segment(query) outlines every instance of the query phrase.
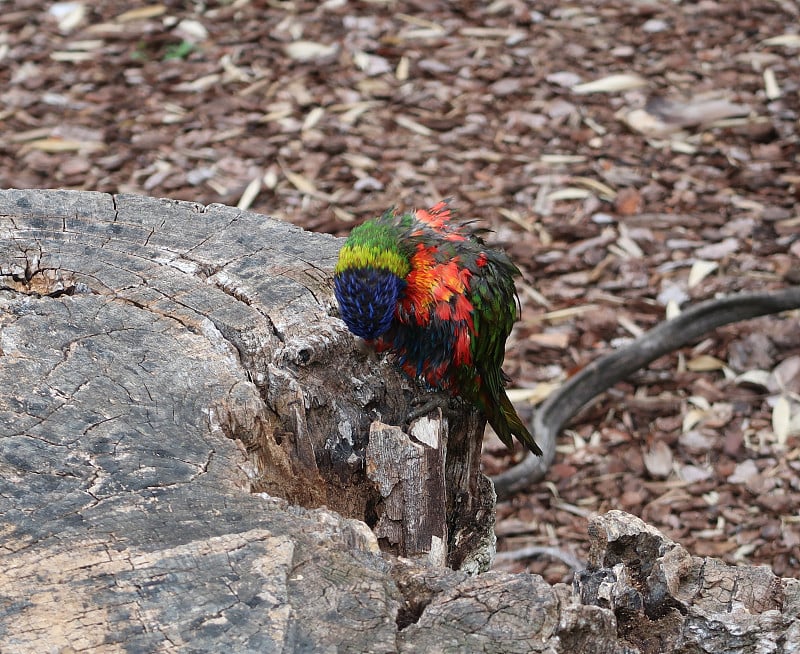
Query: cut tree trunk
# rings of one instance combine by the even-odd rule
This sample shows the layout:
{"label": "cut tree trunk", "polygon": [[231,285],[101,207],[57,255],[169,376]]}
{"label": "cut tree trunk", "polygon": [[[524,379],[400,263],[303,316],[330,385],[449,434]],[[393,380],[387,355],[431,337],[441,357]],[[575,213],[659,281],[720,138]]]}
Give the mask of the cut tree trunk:
{"label": "cut tree trunk", "polygon": [[592,522],[593,557],[575,589],[545,584],[538,576],[493,573],[468,576],[487,565],[492,548],[493,496],[490,483],[477,472],[482,422],[472,413],[425,417],[406,429],[398,429],[416,392],[385,362],[360,349],[335,316],[329,282],[339,242],[237,209],[95,193],[4,190],[0,199],[0,651],[275,652],[700,652],[754,651],[767,641],[777,653],[800,649],[798,584],[756,568],[729,568],[707,559],[696,559],[632,516],[612,513]]}
{"label": "cut tree trunk", "polygon": [[207,461],[179,456],[184,440],[208,431],[238,440],[248,454],[247,487],[307,508],[325,507],[374,527],[383,550],[474,570],[487,568],[493,552],[494,494],[478,469],[483,422],[470,412],[421,418],[404,430],[400,428],[419,390],[356,341],[337,317],[330,278],[341,242],[331,236],[307,233],[290,224],[228,207],[87,192],[10,190],[1,193],[0,287],[4,292],[5,380],[0,399],[14,414],[15,458],[34,462],[42,440],[63,447],[81,438],[100,438],[116,458],[135,455],[140,466],[129,483],[101,465],[80,470],[95,485],[149,486],[159,480],[164,466],[188,466],[200,475]]}

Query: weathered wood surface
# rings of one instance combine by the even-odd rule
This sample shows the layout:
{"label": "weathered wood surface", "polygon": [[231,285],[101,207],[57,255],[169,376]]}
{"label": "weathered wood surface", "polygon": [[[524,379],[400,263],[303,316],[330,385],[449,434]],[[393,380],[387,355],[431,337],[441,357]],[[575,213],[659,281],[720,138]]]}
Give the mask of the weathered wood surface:
{"label": "weathered wood surface", "polygon": [[[337,240],[229,208],[90,193],[4,191],[0,199],[0,651],[255,652],[788,652],[800,649],[798,582],[775,579],[766,569],[730,568],[691,556],[631,516],[612,514],[593,521],[593,567],[581,576],[577,594],[564,584],[551,588],[536,576],[490,573],[473,577],[430,564],[445,557],[432,538],[416,561],[381,554],[377,537],[364,523],[323,509],[302,509],[270,496],[284,496],[307,506],[326,505],[350,516],[364,514],[389,551],[409,544],[421,534],[403,525],[409,514],[438,513],[391,476],[399,452],[422,471],[444,467],[453,483],[446,500],[463,509],[444,528],[433,518],[425,533],[443,536],[473,571],[484,564],[492,525],[491,490],[477,472],[473,435],[481,426],[474,416],[416,423],[411,439],[397,428],[413,393],[391,369],[358,349],[339,321],[331,317],[330,271],[338,248]],[[448,458],[423,449],[438,449],[449,438]]]}
{"label": "weathered wood surface", "polygon": [[[250,487],[308,508],[325,506],[347,516],[367,521],[380,534],[382,548],[401,555],[428,557],[437,563],[476,568],[487,565],[493,545],[493,496],[478,469],[482,423],[470,413],[450,419],[421,419],[410,429],[381,430],[366,446],[371,427],[401,424],[417,391],[392,368],[358,345],[335,314],[330,277],[340,243],[330,236],[308,233],[283,222],[228,207],[82,192],[8,191],[1,195],[2,232],[1,285],[6,288],[7,375],[25,382],[5,389],[10,407],[25,418],[16,421],[16,430],[35,423],[38,434],[58,433],[61,440],[75,441],[84,432],[111,440],[117,458],[152,434],[160,444],[146,447],[130,483],[143,486],[163,478],[164,467],[204,468],[202,455],[182,459],[183,438],[208,431],[240,440],[247,452]],[[399,454],[426,465],[406,465],[402,475],[385,465]],[[16,446],[18,457],[26,459],[37,444],[27,434]],[[102,470],[97,483],[122,484],[119,472]],[[427,498],[427,505],[407,501],[412,497]],[[442,455],[450,439],[449,456]]]}

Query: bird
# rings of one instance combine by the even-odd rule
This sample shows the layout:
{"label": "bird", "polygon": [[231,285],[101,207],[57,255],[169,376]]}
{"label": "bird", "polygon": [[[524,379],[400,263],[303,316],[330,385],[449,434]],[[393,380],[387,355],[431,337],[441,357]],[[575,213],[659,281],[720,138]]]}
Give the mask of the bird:
{"label": "bird", "polygon": [[486,231],[475,228],[474,221],[456,222],[448,198],[429,208],[402,213],[392,208],[354,228],[341,248],[334,270],[334,290],[341,316],[350,331],[381,352],[389,352],[406,375],[431,390],[444,391],[454,397],[461,397],[480,411],[508,449],[512,449],[514,436],[530,451],[541,456],[541,450],[515,410],[504,389],[509,379],[502,370],[506,341],[517,318],[519,302],[513,279],[522,273],[504,252],[487,247],[481,236]]}

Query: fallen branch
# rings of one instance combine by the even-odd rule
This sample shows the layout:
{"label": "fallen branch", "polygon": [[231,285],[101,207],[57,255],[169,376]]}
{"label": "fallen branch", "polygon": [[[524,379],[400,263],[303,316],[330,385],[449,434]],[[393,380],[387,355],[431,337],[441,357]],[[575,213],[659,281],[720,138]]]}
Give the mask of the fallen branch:
{"label": "fallen branch", "polygon": [[800,287],[794,286],[779,291],[736,294],[703,302],[686,310],[678,316],[660,324],[623,348],[603,356],[589,364],[548,397],[534,414],[532,433],[544,452],[542,457],[529,456],[519,464],[493,478],[498,499],[504,499],[542,479],[554,458],[556,437],[564,425],[595,397],[615,384],[659,357],[682,347],[687,344],[724,325],[761,316],[800,308]]}

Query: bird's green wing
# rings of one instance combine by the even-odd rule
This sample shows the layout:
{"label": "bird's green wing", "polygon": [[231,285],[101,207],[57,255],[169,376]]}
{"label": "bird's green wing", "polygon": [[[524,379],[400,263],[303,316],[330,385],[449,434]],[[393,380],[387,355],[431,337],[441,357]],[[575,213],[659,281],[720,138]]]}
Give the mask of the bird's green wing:
{"label": "bird's green wing", "polygon": [[[506,394],[502,366],[505,355],[505,343],[518,316],[518,302],[513,278],[521,273],[504,253],[488,250],[476,258],[476,273],[472,275],[471,298],[474,307],[473,320],[475,328],[471,344],[474,366],[472,389],[475,404],[481,409],[503,443],[509,448],[513,447],[512,436],[516,436],[529,450],[538,455],[542,453],[526,426],[522,422]],[[470,380],[464,380],[465,387],[470,384]]]}

